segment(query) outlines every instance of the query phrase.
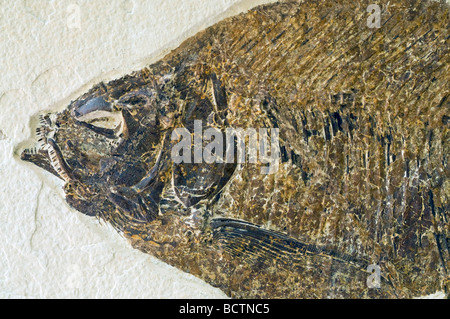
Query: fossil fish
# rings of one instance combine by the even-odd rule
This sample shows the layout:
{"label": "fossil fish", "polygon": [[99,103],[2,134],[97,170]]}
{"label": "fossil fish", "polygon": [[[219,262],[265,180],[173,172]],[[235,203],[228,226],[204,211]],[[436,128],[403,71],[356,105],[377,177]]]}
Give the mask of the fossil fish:
{"label": "fossil fish", "polygon": [[[36,132],[36,147],[22,151],[22,159],[31,162],[64,180],[66,200],[76,210],[109,222],[128,238],[132,246],[203,279],[233,297],[300,298],[405,298],[449,290],[449,213],[450,209],[449,124],[449,5],[425,1],[389,1],[380,4],[379,27],[371,27],[370,1],[311,1],[287,1],[264,5],[218,23],[187,40],[161,60],[141,70],[108,83],[98,84],[57,113],[41,114]],[[174,162],[171,152],[179,141],[173,138],[174,129],[183,128],[192,135],[197,122],[203,130],[214,128],[223,133],[228,128],[270,128],[278,130],[279,164],[275,172],[261,175],[262,162]]]}

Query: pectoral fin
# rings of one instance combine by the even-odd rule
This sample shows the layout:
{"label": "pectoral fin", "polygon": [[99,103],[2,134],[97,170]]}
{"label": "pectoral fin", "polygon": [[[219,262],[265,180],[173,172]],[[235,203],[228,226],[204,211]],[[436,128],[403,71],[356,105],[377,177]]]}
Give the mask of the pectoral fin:
{"label": "pectoral fin", "polygon": [[303,268],[308,264],[317,264],[323,258],[332,259],[343,263],[350,264],[364,270],[364,262],[352,256],[336,252],[328,248],[302,242],[283,233],[263,228],[259,226],[243,221],[224,218],[211,219],[211,227],[213,231],[213,237],[222,249],[234,256],[240,258],[248,263],[262,264],[272,264],[283,265],[296,268]]}

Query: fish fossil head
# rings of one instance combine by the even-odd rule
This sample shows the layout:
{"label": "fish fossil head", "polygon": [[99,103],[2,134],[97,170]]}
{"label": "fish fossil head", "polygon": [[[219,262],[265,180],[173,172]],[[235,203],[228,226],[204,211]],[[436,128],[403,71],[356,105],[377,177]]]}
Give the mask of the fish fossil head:
{"label": "fish fossil head", "polygon": [[[102,83],[70,103],[68,107],[58,113],[39,114],[35,131],[35,146],[25,149],[21,154],[21,159],[32,163],[57,176],[65,182],[66,200],[79,210],[90,215],[96,215],[110,199],[112,188],[131,187],[141,181],[156,164],[164,143],[164,129],[169,121],[161,107],[164,103],[153,84],[135,83],[129,79],[122,79],[106,84]],[[158,165],[156,171],[162,168]]]}
{"label": "fish fossil head", "polygon": [[34,147],[26,149],[21,153],[22,160],[30,162],[54,174],[65,182],[64,190],[67,202],[74,208],[88,215],[100,216],[123,229],[125,224],[139,224],[153,221],[165,212],[182,211],[177,209],[181,204],[185,209],[216,196],[232,176],[236,167],[236,163],[174,163],[172,156],[173,147],[178,141],[173,139],[175,128],[183,126],[191,129],[196,120],[204,124],[202,130],[211,124],[201,121],[215,115],[225,113],[226,103],[224,88],[215,76],[211,76],[203,86],[211,92],[212,99],[193,90],[183,96],[177,90],[178,86],[172,83],[172,73],[166,73],[162,76],[149,79],[141,75],[124,77],[106,84],[101,83],[69,104],[67,108],[59,112],[39,115],[35,132],[36,143]]}

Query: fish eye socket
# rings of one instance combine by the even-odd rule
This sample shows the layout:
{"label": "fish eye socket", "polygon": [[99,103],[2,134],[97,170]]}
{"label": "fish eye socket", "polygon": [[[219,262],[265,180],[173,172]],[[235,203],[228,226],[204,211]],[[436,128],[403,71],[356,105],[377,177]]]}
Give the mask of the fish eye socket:
{"label": "fish eye socket", "polygon": [[89,122],[88,123],[97,127],[103,128],[106,129],[116,129],[119,125],[120,127],[121,122],[120,120],[118,121],[117,119],[113,118],[103,117],[105,118],[101,118],[95,119]]}
{"label": "fish eye socket", "polygon": [[121,112],[96,111],[94,111],[84,116],[78,117],[77,120],[93,126],[98,128],[112,130],[119,130],[123,123],[123,117]]}
{"label": "fish eye socket", "polygon": [[95,111],[88,114],[81,116],[75,118],[75,124],[86,128],[109,139],[117,140],[126,128],[125,120],[121,111],[116,111],[112,112],[108,111]]}

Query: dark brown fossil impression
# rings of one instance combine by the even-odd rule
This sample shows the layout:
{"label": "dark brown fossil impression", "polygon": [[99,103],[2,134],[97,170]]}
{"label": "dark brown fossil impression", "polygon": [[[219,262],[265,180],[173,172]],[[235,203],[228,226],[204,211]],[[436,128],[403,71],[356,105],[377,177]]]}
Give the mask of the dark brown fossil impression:
{"label": "dark brown fossil impression", "polygon": [[[161,60],[143,69],[108,83],[100,83],[72,102],[61,112],[41,115],[36,130],[36,147],[22,151],[22,159],[31,162],[64,180],[66,200],[74,209],[110,223],[128,238],[132,246],[196,276],[236,298],[408,298],[444,291],[448,296],[450,263],[450,194],[449,5],[432,1],[395,0],[378,2],[379,12],[368,10],[371,1],[356,0],[322,1],[280,1],[257,7],[245,13],[224,20],[188,39]],[[173,132],[181,128],[196,141],[195,128],[205,132],[212,128],[224,134],[231,128],[244,130],[266,128],[277,132],[276,145],[268,154],[278,155],[276,170],[262,174],[267,164],[259,156],[256,161],[215,161],[175,162],[173,151],[180,141]],[[216,154],[237,149],[238,139],[235,135],[229,144],[216,140]],[[213,140],[203,137],[202,146]],[[185,148],[182,155],[191,158]]]}

